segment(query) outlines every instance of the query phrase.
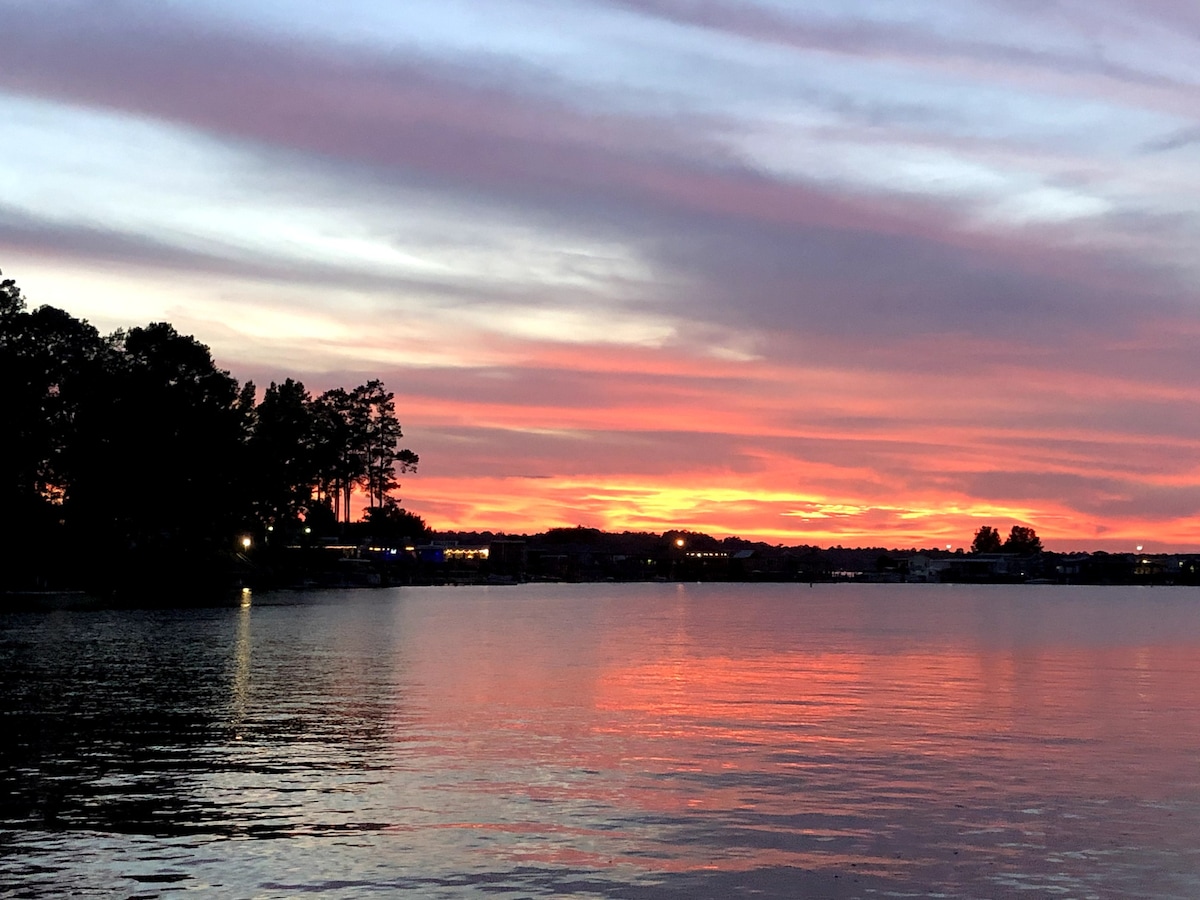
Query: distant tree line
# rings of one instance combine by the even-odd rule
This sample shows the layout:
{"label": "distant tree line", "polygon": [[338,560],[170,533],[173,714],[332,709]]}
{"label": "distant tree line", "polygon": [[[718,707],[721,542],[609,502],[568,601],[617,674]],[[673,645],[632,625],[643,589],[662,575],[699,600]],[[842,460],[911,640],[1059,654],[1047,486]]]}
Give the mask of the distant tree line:
{"label": "distant tree line", "polygon": [[301,521],[324,534],[350,521],[352,492],[365,493],[369,519],[382,528],[424,530],[424,522],[400,508],[392,495],[398,474],[416,469],[418,455],[398,445],[402,435],[391,394],[378,379],[349,390],[337,388],[313,397],[298,380],[269,384],[258,401],[253,383],[242,384],[214,364],[208,347],[163,322],[102,335],[87,322],[47,305],[30,311],[15,282],[0,279],[0,538],[0,590],[51,584],[107,588],[146,573],[218,573],[214,561],[229,555],[241,533],[293,532]]}

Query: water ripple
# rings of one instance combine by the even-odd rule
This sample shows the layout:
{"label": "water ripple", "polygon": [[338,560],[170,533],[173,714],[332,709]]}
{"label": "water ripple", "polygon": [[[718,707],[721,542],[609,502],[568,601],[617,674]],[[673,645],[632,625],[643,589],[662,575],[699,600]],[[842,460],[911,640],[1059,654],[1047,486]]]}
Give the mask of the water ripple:
{"label": "water ripple", "polygon": [[592,586],[292,594],[234,609],[13,614],[0,619],[0,887],[13,897],[227,895],[352,897],[408,891],[425,897],[564,896],[662,900],[754,894],[764,897],[1039,896],[1200,897],[1200,773],[1193,764],[1200,746],[1200,621],[1190,592],[1157,591],[1148,617],[1145,594],[1130,590],[1038,592],[1023,588],[891,591],[849,586]]}

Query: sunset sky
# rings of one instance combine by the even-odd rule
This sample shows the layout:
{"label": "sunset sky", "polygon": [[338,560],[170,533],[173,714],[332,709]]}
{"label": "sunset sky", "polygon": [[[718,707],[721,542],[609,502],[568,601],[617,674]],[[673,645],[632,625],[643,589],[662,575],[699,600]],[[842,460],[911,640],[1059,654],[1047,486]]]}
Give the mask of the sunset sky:
{"label": "sunset sky", "polygon": [[0,0],[0,267],[35,305],[56,304],[106,330],[164,319],[209,345],[222,368],[259,385],[296,376],[315,392],[380,376],[395,393],[407,444],[422,460],[399,493],[432,527],[534,531],[557,525],[660,531],[680,527],[792,545],[963,546],[980,525],[1032,524],[1051,549],[1200,549],[1200,6],[1191,0],[267,0]]}

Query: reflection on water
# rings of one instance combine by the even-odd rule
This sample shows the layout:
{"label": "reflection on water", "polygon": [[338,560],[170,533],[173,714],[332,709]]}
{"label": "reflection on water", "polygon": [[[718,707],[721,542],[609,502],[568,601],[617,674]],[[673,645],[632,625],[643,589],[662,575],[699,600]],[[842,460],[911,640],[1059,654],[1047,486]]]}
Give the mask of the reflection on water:
{"label": "reflection on water", "polygon": [[18,614],[0,618],[0,889],[18,897],[218,895],[284,897],[305,893],[342,897],[403,889],[425,897],[566,895],[615,898],[928,896],[1200,897],[1200,666],[1200,606],[1190,590],[911,586],[584,585],[247,596],[236,609]]}

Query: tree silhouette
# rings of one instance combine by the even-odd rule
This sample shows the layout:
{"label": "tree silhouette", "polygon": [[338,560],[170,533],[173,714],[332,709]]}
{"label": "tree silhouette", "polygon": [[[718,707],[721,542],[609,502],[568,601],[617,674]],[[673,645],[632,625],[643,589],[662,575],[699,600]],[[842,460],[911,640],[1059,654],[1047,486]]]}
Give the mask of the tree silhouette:
{"label": "tree silhouette", "polygon": [[410,450],[397,448],[403,433],[395,413],[394,394],[386,390],[380,380],[372,380],[356,389],[351,397],[360,410],[356,420],[364,426],[363,442],[366,474],[364,482],[368,495],[368,508],[384,507],[391,491],[398,487],[396,476],[397,466],[402,473],[415,470],[419,457]]}
{"label": "tree silhouette", "polygon": [[318,470],[318,499],[329,500],[335,514],[335,520],[348,522],[350,518],[350,498],[353,484],[365,474],[364,453],[360,437],[363,430],[356,421],[355,405],[350,394],[341,387],[325,391],[313,404],[317,453],[316,458]]}
{"label": "tree silhouette", "polygon": [[397,448],[402,431],[394,410],[394,396],[377,379],[348,391],[338,387],[325,392],[313,402],[317,472],[318,499],[329,501],[339,522],[350,522],[352,492],[357,485],[366,489],[368,496],[368,507],[382,506],[389,494],[397,485],[395,477],[397,467],[403,472],[415,470],[419,457],[410,450]]}
{"label": "tree silhouette", "polygon": [[250,422],[244,394],[230,374],[215,367],[207,347],[162,322],[116,334],[92,402],[81,411],[79,431],[73,452],[72,479],[65,489],[64,512],[79,546],[94,549],[92,563],[99,572],[131,554],[142,566],[201,565],[200,560],[233,544],[234,535],[245,525],[247,508],[245,437]]}
{"label": "tree silhouette", "polygon": [[271,382],[254,412],[253,425],[249,440],[249,463],[252,476],[250,483],[255,515],[263,526],[295,523],[310,510],[314,488],[318,481],[316,436],[312,399],[302,383],[289,378],[280,384]]}
{"label": "tree silhouette", "polygon": [[32,579],[35,586],[42,577],[30,573],[48,570],[47,560],[54,546],[61,545],[63,523],[60,505],[71,476],[70,452],[77,434],[77,420],[90,395],[107,346],[94,327],[48,305],[27,313],[24,298],[12,279],[0,280],[0,421],[4,435],[0,440],[0,590]]}
{"label": "tree silhouette", "polygon": [[67,477],[64,455],[71,441],[80,404],[85,403],[107,347],[95,328],[53,307],[43,306],[29,314],[19,310],[5,317],[0,334],[0,364],[3,368],[3,414],[7,427],[3,471],[14,480],[18,493],[58,500]]}
{"label": "tree silhouette", "polygon": [[386,496],[382,505],[367,509],[365,519],[374,539],[378,541],[420,540],[429,533],[428,527],[421,517],[399,507],[395,500]]}
{"label": "tree silhouette", "polygon": [[990,526],[984,525],[979,528],[975,535],[971,548],[971,553],[993,553],[1000,552],[1002,547],[1002,540],[997,530]]}
{"label": "tree silhouette", "polygon": [[1040,553],[1043,549],[1041,541],[1033,528],[1024,526],[1015,525],[1011,528],[1010,533],[1003,546],[1004,552],[1022,555],[1029,555]]}

